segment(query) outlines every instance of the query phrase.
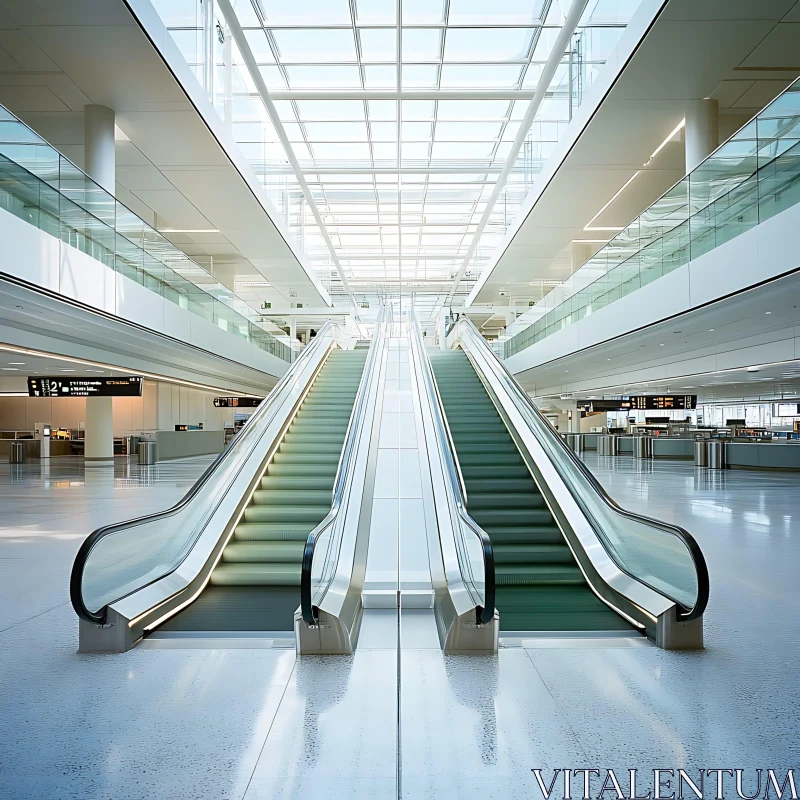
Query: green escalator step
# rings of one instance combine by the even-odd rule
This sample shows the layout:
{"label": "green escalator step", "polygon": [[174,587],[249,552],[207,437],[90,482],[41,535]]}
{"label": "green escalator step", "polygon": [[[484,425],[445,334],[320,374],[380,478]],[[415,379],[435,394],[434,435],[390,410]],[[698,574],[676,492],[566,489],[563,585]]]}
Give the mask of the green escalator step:
{"label": "green escalator step", "polygon": [[307,523],[313,527],[318,522],[324,518],[330,509],[330,503],[324,506],[305,506],[301,507],[289,506],[271,506],[250,504],[245,510],[243,519],[247,522],[264,522]]}
{"label": "green escalator step", "polygon": [[584,585],[584,579],[580,569],[574,565],[554,564],[528,564],[502,565],[496,566],[496,585],[530,585],[569,584]]}
{"label": "green escalator step", "polygon": [[326,441],[310,440],[306,441],[288,440],[285,439],[280,446],[279,452],[284,454],[291,453],[303,453],[318,454],[320,458],[326,458],[331,454],[337,456],[341,453],[342,443],[335,441]]}
{"label": "green escalator step", "polygon": [[309,505],[323,507],[326,503],[329,508],[332,499],[330,490],[318,490],[314,491],[305,489],[295,490],[277,489],[262,489],[255,490],[251,501],[254,506],[292,506],[298,508],[302,508]]}
{"label": "green escalator step", "polygon": [[260,522],[240,522],[236,527],[232,541],[238,542],[257,541],[271,541],[276,542],[281,541],[304,542],[313,528],[309,528],[308,524],[295,524]]}
{"label": "green escalator step", "polygon": [[533,491],[523,492],[468,493],[469,508],[473,510],[499,508],[503,509],[514,508],[545,508],[545,501],[538,492]]}
{"label": "green escalator step", "polygon": [[487,493],[510,492],[536,492],[538,491],[532,479],[528,477],[521,478],[508,478],[504,479],[492,478],[470,478],[470,485],[471,489],[470,500],[472,501],[473,495]]}
{"label": "green escalator step", "polygon": [[305,545],[304,541],[266,541],[240,542],[236,541],[228,544],[223,553],[222,563],[256,563],[260,562],[281,563],[296,563],[302,560],[303,552]]}
{"label": "green escalator step", "polygon": [[497,589],[496,604],[500,612],[501,629],[505,631],[565,631],[630,630],[629,624],[599,599],[588,586],[559,528],[546,505],[498,411],[464,351],[432,351],[430,360],[449,425],[466,488],[468,511],[491,538],[494,548]]}
{"label": "green escalator step", "polygon": [[217,586],[276,586],[299,585],[301,574],[301,562],[291,564],[276,563],[262,564],[232,564],[220,563],[212,573],[210,583]]}
{"label": "green escalator step", "polygon": [[564,543],[564,538],[559,528],[555,525],[551,517],[543,524],[538,526],[530,525],[526,526],[510,525],[493,525],[489,524],[481,526],[490,537],[494,544],[539,543]]}
{"label": "green escalator step", "polygon": [[271,473],[261,479],[260,488],[267,491],[286,490],[304,492],[308,491],[319,492],[326,491],[330,497],[333,486],[333,475],[307,476],[291,476]]}
{"label": "green escalator step", "polygon": [[528,543],[508,544],[494,543],[494,550],[495,564],[500,565],[545,564],[572,564],[574,561],[572,553],[566,544],[542,544]]}
{"label": "green escalator step", "polygon": [[[481,526],[492,525],[535,525],[552,523],[552,516],[547,509],[535,509],[497,508],[485,509],[481,508],[470,512],[475,519]],[[469,495],[467,502],[469,511]]]}
{"label": "green escalator step", "polygon": [[305,477],[303,476],[313,477],[330,476],[332,480],[338,469],[338,460],[325,463],[295,463],[287,461],[272,462],[267,471],[267,477],[278,476]]}
{"label": "green escalator step", "polygon": [[[299,465],[304,464],[313,465],[319,463],[322,456],[317,452],[303,452],[295,450],[286,451],[280,450],[274,456],[273,461],[276,465],[279,464],[290,463]],[[339,459],[334,453],[334,458],[330,460],[336,465]],[[325,453],[326,459],[331,457],[331,453]]]}

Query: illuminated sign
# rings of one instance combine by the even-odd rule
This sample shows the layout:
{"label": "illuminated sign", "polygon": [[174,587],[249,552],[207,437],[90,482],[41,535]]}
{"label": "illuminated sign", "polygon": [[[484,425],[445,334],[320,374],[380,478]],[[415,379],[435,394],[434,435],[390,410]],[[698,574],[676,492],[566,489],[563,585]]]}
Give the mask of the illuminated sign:
{"label": "illuminated sign", "polygon": [[218,408],[257,408],[264,398],[242,397],[216,397],[213,402],[214,406]]}
{"label": "illuminated sign", "polygon": [[142,393],[143,378],[138,376],[121,378],[107,378],[85,377],[62,378],[58,377],[27,377],[28,395],[32,397],[127,397],[140,397]]}

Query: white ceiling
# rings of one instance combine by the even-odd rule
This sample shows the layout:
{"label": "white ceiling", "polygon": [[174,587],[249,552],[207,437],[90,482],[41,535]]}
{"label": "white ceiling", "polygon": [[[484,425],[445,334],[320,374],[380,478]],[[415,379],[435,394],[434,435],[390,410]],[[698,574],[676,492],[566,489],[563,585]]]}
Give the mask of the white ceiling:
{"label": "white ceiling", "polygon": [[312,281],[285,238],[279,224],[272,221],[264,208],[269,206],[255,177],[247,174],[229,158],[184,91],[122,2],[106,0],[28,0],[24,3],[0,0],[0,102],[81,167],[84,163],[84,104],[95,103],[114,108],[120,135],[117,142],[117,197],[153,227],[184,230],[216,230],[212,233],[165,233],[174,243],[225,282],[235,277],[267,280],[271,286],[261,288],[254,302],[265,299],[289,303],[290,299],[317,305],[327,303],[327,294]]}
{"label": "white ceiling", "polygon": [[529,393],[535,396],[558,397],[564,395],[579,397],[674,392],[697,394],[702,401],[774,399],[800,397],[800,330],[796,327],[800,316],[800,273],[788,276],[681,316],[526,371],[515,376]]}
{"label": "white ceiling", "polygon": [[800,74],[797,44],[800,33],[800,3],[795,0],[671,0],[549,183],[534,188],[535,204],[509,243],[470,299],[479,304],[520,305],[523,311],[529,300],[538,300],[543,293],[536,281],[563,281],[602,245],[598,242],[576,250],[577,263],[573,263],[572,240],[612,238],[613,232],[589,232],[582,230],[637,170],[641,173],[591,225],[624,227],[684,175],[684,149],[682,133],[674,137],[651,162],[649,157],[683,118],[687,103],[707,97],[718,99],[720,111],[720,141],[725,140]]}

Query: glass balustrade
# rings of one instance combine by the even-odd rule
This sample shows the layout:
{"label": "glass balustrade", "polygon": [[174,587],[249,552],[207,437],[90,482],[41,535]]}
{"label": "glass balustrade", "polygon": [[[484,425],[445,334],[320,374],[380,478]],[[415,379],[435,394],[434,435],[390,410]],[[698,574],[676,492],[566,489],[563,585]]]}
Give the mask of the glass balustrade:
{"label": "glass balustrade", "polygon": [[615,237],[569,279],[534,306],[541,316],[505,342],[505,358],[513,355],[622,298],[738,236],[800,201],[800,85],[797,81]]}
{"label": "glass balustrade", "polygon": [[48,233],[178,306],[286,361],[290,361],[290,348],[263,327],[258,314],[199,265],[107,192],[0,105],[0,208]]}

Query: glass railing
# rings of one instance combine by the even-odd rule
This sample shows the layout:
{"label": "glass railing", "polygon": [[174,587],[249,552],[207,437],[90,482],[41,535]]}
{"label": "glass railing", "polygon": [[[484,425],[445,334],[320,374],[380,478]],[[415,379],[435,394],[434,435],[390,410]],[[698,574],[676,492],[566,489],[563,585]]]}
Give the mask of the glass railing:
{"label": "glass railing", "polygon": [[[709,592],[708,572],[703,555],[692,536],[679,526],[627,511],[614,503],[596,479],[576,457],[499,360],[469,319],[463,318],[458,323],[459,337],[463,347],[488,383],[506,394],[552,465],[569,493],[585,515],[602,546],[615,564],[624,572],[678,604],[682,608],[678,618],[686,621],[698,618],[705,610]],[[558,500],[557,487],[550,486]]]}
{"label": "glass railing", "polygon": [[201,267],[102,188],[0,105],[0,208],[61,240],[178,306],[286,361],[290,360],[290,348],[264,328],[258,313]]}
{"label": "glass railing", "polygon": [[108,605],[162,578],[177,569],[205,533],[217,510],[243,475],[248,486],[254,470],[263,469],[264,459],[274,444],[275,425],[285,426],[285,420],[299,400],[337,336],[337,325],[327,321],[312,342],[288,370],[225,450],[221,453],[180,501],[171,508],[128,521],[109,525],[94,531],[83,543],[73,565],[70,590],[73,606],[81,619],[103,624]]}
{"label": "glass railing", "polygon": [[505,357],[511,356],[622,298],[738,236],[800,201],[800,85],[797,81],[615,237],[569,279],[555,289],[534,307],[540,318],[505,342]]}

